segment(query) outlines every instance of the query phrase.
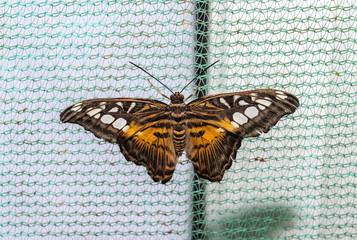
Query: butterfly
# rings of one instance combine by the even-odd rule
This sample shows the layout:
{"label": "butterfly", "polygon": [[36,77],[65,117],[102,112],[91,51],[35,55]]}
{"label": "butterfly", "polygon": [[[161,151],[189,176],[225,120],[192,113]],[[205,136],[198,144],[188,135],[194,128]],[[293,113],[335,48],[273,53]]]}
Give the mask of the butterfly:
{"label": "butterfly", "polygon": [[[152,83],[148,80],[157,91],[170,101],[170,104],[151,99],[141,98],[106,98],[85,100],[74,104],[63,111],[60,115],[60,121],[78,124],[91,132],[97,137],[119,145],[121,151],[127,160],[139,165],[145,166],[150,177],[156,182],[167,183],[172,177],[179,158],[185,150],[187,156],[192,162],[194,170],[199,177],[215,182],[221,181],[226,170],[230,168],[240,146],[243,138],[254,137],[258,136],[262,133],[266,133],[285,115],[293,113],[299,107],[299,100],[293,95],[284,91],[271,89],[263,89],[248,91],[210,95],[194,100],[186,104],[187,99],[179,92],[173,92],[169,98],[156,89]],[[160,81],[140,67],[130,62],[154,78],[162,84]],[[207,67],[205,71],[216,62]]]}

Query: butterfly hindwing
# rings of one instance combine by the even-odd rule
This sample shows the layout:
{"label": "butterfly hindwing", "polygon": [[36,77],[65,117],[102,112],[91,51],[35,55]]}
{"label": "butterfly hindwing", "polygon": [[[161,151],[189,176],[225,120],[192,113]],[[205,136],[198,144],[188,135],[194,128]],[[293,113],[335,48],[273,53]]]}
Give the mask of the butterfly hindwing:
{"label": "butterfly hindwing", "polygon": [[235,93],[210,95],[196,100],[188,104],[187,119],[187,140],[186,150],[187,156],[194,162],[195,170],[198,175],[211,181],[220,181],[226,169],[230,167],[233,159],[236,157],[237,150],[240,146],[242,138],[259,136],[262,132],[267,133],[271,127],[275,125],[282,116],[293,113],[299,105],[299,100],[293,95],[279,90],[261,89],[259,90]]}
{"label": "butterfly hindwing", "polygon": [[150,176],[156,181],[167,182],[171,178],[178,159],[175,153],[172,137],[172,127],[166,109],[167,105],[158,101],[147,99],[139,99],[123,98],[117,99],[113,98],[111,99],[95,99],[82,101],[71,106],[62,112],[60,118],[62,122],[67,122],[79,124],[91,132],[97,137],[113,143],[117,143],[127,160],[131,161],[138,165],[144,165],[147,169]]}
{"label": "butterfly hindwing", "polygon": [[233,158],[235,159],[237,150],[240,146],[242,138],[231,132],[226,131],[219,127],[193,119],[187,120],[186,146],[185,150],[188,158],[191,159],[196,173],[201,177],[209,180],[213,182],[220,181],[223,177],[225,171],[231,167]]}
{"label": "butterfly hindwing", "polygon": [[172,176],[178,161],[178,156],[176,156],[172,138],[172,127],[168,120],[163,120],[154,125],[139,132],[120,145],[121,152],[123,153],[127,160],[131,161],[139,165],[144,165],[147,169],[149,174],[154,181],[164,183],[168,182]]}

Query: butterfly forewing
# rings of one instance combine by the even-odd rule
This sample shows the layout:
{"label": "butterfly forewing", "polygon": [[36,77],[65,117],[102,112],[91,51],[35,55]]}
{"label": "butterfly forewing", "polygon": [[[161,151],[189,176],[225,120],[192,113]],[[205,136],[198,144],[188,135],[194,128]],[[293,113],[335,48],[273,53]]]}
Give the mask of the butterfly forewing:
{"label": "butterfly forewing", "polygon": [[211,124],[222,128],[227,131],[237,134],[244,138],[257,136],[264,132],[264,133],[268,132],[271,127],[275,125],[282,116],[293,113],[299,105],[298,99],[293,95],[279,90],[265,89],[234,93],[220,94],[212,95],[201,98],[194,101],[189,104],[188,119],[192,115],[200,118],[204,121]]}
{"label": "butterfly forewing", "polygon": [[95,99],[82,101],[71,106],[62,112],[60,118],[62,122],[67,122],[79,124],[96,135],[98,137],[110,142],[121,143],[144,128],[150,127],[150,125],[154,124],[158,117],[163,115],[158,112],[164,112],[167,105],[158,101],[146,99],[110,99]]}

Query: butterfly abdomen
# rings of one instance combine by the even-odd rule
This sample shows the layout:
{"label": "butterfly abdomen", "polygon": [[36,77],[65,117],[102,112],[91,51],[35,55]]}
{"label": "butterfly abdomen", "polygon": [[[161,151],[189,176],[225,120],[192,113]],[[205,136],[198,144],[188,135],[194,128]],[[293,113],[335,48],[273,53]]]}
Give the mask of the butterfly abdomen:
{"label": "butterfly abdomen", "polygon": [[184,107],[182,106],[178,106],[171,110],[171,117],[173,125],[173,141],[175,148],[175,149],[177,156],[181,156],[183,152],[185,147],[186,132],[186,128],[184,123],[186,118],[186,110],[182,108]]}
{"label": "butterfly abdomen", "polygon": [[176,95],[172,95],[171,98],[171,102],[169,106],[168,107],[168,112],[170,112],[170,119],[172,120],[173,126],[173,141],[175,149],[176,155],[178,156],[182,155],[183,152],[185,148],[186,138],[186,128],[185,121],[187,117],[187,106],[183,101],[183,97],[180,93],[176,93]]}
{"label": "butterfly abdomen", "polygon": [[185,147],[186,133],[186,128],[179,124],[175,124],[173,128],[173,142],[175,147],[175,151],[177,155],[178,156],[182,155],[183,152]]}

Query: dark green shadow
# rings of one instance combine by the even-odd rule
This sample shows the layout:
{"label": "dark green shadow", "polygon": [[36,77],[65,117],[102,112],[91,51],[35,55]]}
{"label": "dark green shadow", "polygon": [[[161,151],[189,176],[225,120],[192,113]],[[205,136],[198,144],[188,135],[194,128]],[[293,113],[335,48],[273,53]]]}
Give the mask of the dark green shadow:
{"label": "dark green shadow", "polygon": [[219,219],[207,222],[205,233],[205,240],[222,239],[232,240],[245,239],[273,239],[285,230],[290,229],[293,223],[293,213],[291,209],[287,207],[265,206],[266,207],[261,207],[246,209],[241,213],[234,216],[230,216],[229,218]]}

